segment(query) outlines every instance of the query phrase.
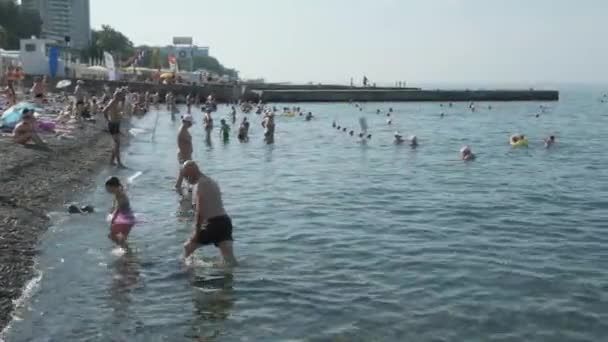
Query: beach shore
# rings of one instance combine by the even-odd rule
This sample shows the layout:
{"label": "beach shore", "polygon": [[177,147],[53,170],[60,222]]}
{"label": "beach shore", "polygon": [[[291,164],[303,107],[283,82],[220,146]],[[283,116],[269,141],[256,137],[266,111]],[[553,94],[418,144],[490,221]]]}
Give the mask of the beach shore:
{"label": "beach shore", "polygon": [[96,123],[86,123],[83,129],[75,128],[68,140],[53,135],[42,136],[53,151],[43,151],[28,148],[15,144],[9,136],[0,136],[0,181],[2,185],[0,192],[0,332],[11,319],[15,300],[20,297],[24,286],[33,276],[34,259],[37,253],[38,240],[50,225],[47,211],[60,208],[89,185],[91,178],[102,164],[110,161],[111,136],[105,131],[105,120],[99,117]]}

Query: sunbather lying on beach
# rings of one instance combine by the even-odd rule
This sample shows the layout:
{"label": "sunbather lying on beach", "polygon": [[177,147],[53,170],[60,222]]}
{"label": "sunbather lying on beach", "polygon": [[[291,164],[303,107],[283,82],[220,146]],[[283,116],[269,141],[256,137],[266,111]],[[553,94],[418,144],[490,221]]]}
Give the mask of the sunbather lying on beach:
{"label": "sunbather lying on beach", "polygon": [[33,112],[28,109],[24,109],[22,113],[22,119],[15,127],[13,131],[13,136],[16,143],[23,145],[36,145],[43,148],[48,149],[47,145],[38,135],[35,130],[36,121],[34,117]]}

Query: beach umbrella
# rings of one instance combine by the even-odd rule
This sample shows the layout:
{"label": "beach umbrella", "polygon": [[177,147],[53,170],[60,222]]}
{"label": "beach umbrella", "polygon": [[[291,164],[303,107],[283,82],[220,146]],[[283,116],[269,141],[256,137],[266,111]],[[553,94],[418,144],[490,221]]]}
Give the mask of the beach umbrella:
{"label": "beach umbrella", "polygon": [[69,87],[72,83],[71,80],[62,80],[57,83],[56,88],[61,89]]}

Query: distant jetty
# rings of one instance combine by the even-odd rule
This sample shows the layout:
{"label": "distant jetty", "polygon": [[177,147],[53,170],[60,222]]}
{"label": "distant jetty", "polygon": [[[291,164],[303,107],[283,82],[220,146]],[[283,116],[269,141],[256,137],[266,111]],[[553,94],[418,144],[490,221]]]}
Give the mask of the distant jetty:
{"label": "distant jetty", "polygon": [[415,88],[357,88],[323,87],[319,86],[315,87],[291,86],[275,87],[268,89],[259,89],[254,86],[250,86],[245,93],[246,97],[255,97],[264,102],[346,102],[350,101],[363,102],[452,102],[473,101],[477,102],[486,101],[559,101],[559,92],[555,90],[536,90],[532,89],[524,90],[426,90]]}

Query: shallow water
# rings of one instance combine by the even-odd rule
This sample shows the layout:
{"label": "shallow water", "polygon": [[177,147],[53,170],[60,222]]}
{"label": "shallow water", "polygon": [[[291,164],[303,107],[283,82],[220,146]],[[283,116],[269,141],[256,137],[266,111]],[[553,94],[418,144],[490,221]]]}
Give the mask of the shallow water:
{"label": "shallow water", "polygon": [[[599,103],[600,92],[564,91],[560,103],[548,103],[549,111],[536,119],[539,103],[506,103],[478,104],[478,111],[472,114],[463,102],[446,109],[436,104],[366,104],[363,114],[348,104],[301,105],[318,116],[312,123],[299,118],[278,118],[275,146],[263,145],[259,117],[252,113],[251,143],[241,144],[234,138],[227,144],[221,143],[216,129],[211,148],[204,143],[200,113],[193,131],[196,159],[222,186],[226,207],[235,224],[236,254],[243,265],[231,271],[218,266],[218,253],[213,246],[202,249],[190,267],[180,261],[181,245],[190,235],[193,219],[181,210],[177,195],[171,189],[177,170],[175,138],[178,125],[162,112],[153,138],[149,130],[138,134],[131,142],[124,159],[131,170],[118,172],[123,180],[141,171],[128,190],[133,206],[145,222],[134,228],[129,240],[134,252],[119,257],[106,237],[108,230],[104,213],[112,201],[100,186],[81,200],[96,206],[100,212],[86,217],[55,215],[56,222],[43,239],[38,263],[41,279],[31,297],[26,299],[6,334],[9,341],[179,341],[202,340],[241,341],[284,340],[399,341],[601,341],[608,335],[608,261],[606,223],[608,216],[608,155],[605,150],[608,131],[608,104]],[[350,128],[357,128],[360,114],[367,118],[373,137],[366,147],[330,127],[332,119]],[[417,150],[390,144],[394,130],[419,136],[420,146]],[[530,137],[530,148],[514,150],[506,143],[510,133],[522,132]],[[479,159],[471,164],[458,161],[458,151],[463,144],[470,144]],[[157,112],[133,123],[148,130],[155,126]],[[555,133],[559,144],[548,151],[542,147],[542,137]],[[390,128],[375,108],[396,110]],[[107,169],[98,176],[99,185],[111,173]],[[229,108],[221,106],[219,114],[227,114]]]}

